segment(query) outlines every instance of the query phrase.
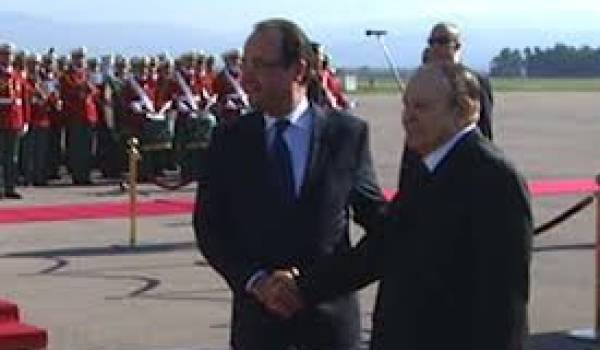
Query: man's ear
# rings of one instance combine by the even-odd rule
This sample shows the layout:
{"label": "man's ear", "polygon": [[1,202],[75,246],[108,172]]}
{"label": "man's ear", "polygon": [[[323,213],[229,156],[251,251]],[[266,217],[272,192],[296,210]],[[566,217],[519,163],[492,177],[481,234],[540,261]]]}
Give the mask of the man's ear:
{"label": "man's ear", "polygon": [[460,119],[467,118],[479,112],[479,102],[465,94],[463,94],[456,97],[457,113]]}
{"label": "man's ear", "polygon": [[295,81],[302,84],[308,81],[309,73],[309,66],[306,60],[304,59],[299,59],[296,64],[295,67],[296,67],[295,74]]}

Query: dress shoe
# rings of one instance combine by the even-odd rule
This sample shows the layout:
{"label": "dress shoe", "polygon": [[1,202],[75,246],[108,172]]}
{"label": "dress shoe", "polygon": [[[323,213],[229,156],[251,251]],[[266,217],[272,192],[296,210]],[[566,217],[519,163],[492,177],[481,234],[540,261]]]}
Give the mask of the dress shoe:
{"label": "dress shoe", "polygon": [[4,194],[4,198],[11,199],[22,199],[22,196],[18,193],[14,191],[9,191]]}

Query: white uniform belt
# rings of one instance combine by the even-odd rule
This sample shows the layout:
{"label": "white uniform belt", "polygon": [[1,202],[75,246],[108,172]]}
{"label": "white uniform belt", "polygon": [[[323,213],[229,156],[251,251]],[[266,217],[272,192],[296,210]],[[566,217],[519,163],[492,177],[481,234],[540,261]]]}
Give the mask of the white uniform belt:
{"label": "white uniform belt", "polygon": [[5,105],[10,104],[14,104],[18,106],[22,105],[22,99],[20,98],[13,99],[13,98],[6,97],[2,97],[1,99],[0,97],[0,104],[4,104]]}

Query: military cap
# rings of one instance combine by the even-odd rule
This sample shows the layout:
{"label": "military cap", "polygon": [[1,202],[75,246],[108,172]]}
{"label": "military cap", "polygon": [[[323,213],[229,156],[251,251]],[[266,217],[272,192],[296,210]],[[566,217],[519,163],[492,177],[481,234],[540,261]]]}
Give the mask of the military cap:
{"label": "military cap", "polygon": [[58,57],[56,53],[52,50],[50,51],[49,51],[45,54],[42,57],[42,61],[45,63],[51,63],[57,60]]}
{"label": "military cap", "polygon": [[115,58],[115,66],[124,67],[128,66],[128,61],[126,57],[122,55],[117,55]]}
{"label": "military cap", "polygon": [[242,50],[238,48],[234,48],[226,51],[221,54],[223,55],[221,55],[223,59],[238,58],[242,57]]}
{"label": "military cap", "polygon": [[87,48],[84,46],[73,49],[71,52],[71,57],[83,57],[87,55]]}
{"label": "military cap", "polygon": [[97,57],[91,57],[87,59],[87,62],[88,66],[92,67],[96,67],[97,66],[99,62]]}
{"label": "military cap", "polygon": [[42,61],[42,55],[37,53],[31,53],[26,57],[26,61],[28,62],[35,63],[41,63]]}
{"label": "military cap", "polygon": [[13,53],[16,51],[16,47],[14,43],[10,42],[2,42],[4,43],[0,43],[0,53],[9,54]]}

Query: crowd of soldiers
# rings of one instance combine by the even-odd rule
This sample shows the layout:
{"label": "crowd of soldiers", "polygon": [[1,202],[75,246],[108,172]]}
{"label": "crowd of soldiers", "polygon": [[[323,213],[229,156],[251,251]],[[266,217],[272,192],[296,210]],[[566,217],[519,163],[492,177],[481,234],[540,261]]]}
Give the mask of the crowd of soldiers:
{"label": "crowd of soldiers", "polygon": [[[182,179],[193,179],[199,177],[212,129],[217,123],[229,123],[250,109],[250,104],[243,89],[241,77],[242,52],[236,48],[222,53],[222,69],[217,70],[217,57],[199,52],[188,52],[174,59],[167,55],[129,57],[108,55],[97,58],[88,56],[84,47],[72,50],[69,56],[57,56],[52,48],[45,54],[30,54],[19,50],[11,43],[2,43],[0,47],[0,152],[4,190],[0,195],[5,198],[22,198],[14,186],[21,185],[46,186],[49,180],[61,178],[61,169],[67,169],[74,185],[88,185],[92,183],[91,170],[98,169],[105,178],[121,178],[127,170],[127,143],[133,136],[139,140],[142,155],[139,176],[139,181],[146,181],[161,175],[168,169],[178,171]],[[343,94],[339,81],[327,64],[327,59],[320,44],[314,44],[320,62],[319,79],[322,103],[335,108],[349,108],[349,102]]]}

